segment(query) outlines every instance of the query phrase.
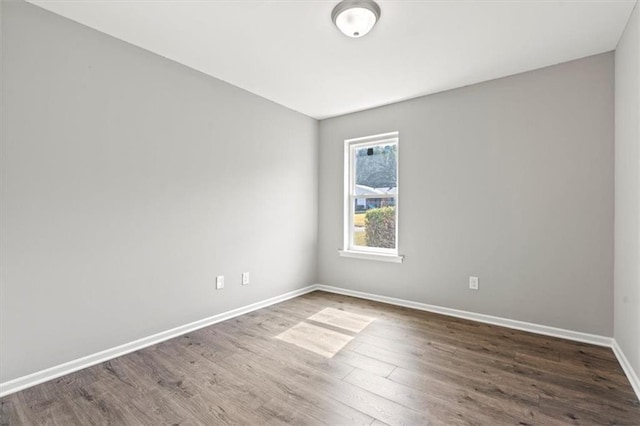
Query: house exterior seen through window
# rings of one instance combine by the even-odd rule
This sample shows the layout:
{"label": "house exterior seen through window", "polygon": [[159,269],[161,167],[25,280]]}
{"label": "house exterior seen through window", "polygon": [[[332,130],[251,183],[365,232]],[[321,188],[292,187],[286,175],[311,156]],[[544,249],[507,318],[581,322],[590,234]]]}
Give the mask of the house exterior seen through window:
{"label": "house exterior seen through window", "polygon": [[345,140],[345,220],[344,251],[397,256],[398,214],[398,133],[394,132],[370,137]]}

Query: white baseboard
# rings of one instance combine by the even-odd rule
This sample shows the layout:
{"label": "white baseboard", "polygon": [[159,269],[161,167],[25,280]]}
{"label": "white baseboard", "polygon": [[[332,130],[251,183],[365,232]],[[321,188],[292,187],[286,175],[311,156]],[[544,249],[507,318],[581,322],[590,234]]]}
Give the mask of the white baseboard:
{"label": "white baseboard", "polygon": [[316,290],[316,285],[311,285],[304,288],[293,291],[268,299],[225,312],[143,338],[112,348],[74,360],[2,383],[0,383],[0,398],[10,394],[62,376],[109,360],[144,348],[196,330],[211,325],[275,304]]}
{"label": "white baseboard", "polygon": [[465,311],[401,299],[373,294],[320,284],[316,284],[316,289],[334,293],[366,299],[419,310],[424,311],[491,324],[523,331],[571,340],[578,342],[587,343],[594,345],[611,347],[613,339],[609,337],[569,330],[505,318]]}
{"label": "white baseboard", "polygon": [[368,293],[319,284],[313,289],[344,295],[406,307],[490,324],[533,333],[566,339],[574,341],[608,347],[612,349],[638,398],[640,401],[640,380],[614,338],[547,326],[504,318],[427,304]]}
{"label": "white baseboard", "polygon": [[600,346],[611,347],[613,339],[609,337],[563,329],[499,317],[460,310],[395,298],[318,284],[315,289],[370,300],[441,314],[509,328],[524,331],[586,343],[592,344]]}
{"label": "white baseboard", "polygon": [[613,348],[612,349],[622,367],[639,399],[640,399],[640,380],[617,343],[613,338],[498,317],[406,300],[319,284],[315,284],[290,292],[181,326],[102,351],[21,377],[0,384],[0,398],[5,396],[36,385],[144,348],[196,330],[317,290],[344,295],[456,317],[559,338]]}
{"label": "white baseboard", "polygon": [[614,340],[612,346],[613,351],[617,358],[619,362],[639,400],[640,400],[640,379],[632,367],[630,363],[626,357],[624,353],[619,346],[616,340]]}

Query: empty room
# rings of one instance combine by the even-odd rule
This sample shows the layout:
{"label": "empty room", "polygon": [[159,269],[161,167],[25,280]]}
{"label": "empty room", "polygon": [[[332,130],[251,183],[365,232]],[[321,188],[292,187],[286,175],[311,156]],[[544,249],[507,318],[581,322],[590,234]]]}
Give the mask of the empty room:
{"label": "empty room", "polygon": [[0,182],[0,425],[42,425],[640,425],[640,4],[631,0],[0,0],[1,63]]}

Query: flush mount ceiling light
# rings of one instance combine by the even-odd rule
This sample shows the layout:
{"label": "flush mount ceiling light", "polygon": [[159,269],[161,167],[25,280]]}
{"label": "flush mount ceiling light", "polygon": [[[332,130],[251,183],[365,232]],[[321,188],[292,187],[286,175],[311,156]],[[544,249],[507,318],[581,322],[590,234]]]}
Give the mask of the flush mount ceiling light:
{"label": "flush mount ceiling light", "polygon": [[380,16],[380,7],[372,0],[344,0],[335,6],[332,12],[332,20],[341,32],[350,37],[356,38],[364,36],[373,28]]}

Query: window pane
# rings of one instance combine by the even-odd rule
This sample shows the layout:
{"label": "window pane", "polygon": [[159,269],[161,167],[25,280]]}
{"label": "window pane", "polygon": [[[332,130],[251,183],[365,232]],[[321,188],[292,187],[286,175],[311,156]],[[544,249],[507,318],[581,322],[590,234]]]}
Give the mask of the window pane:
{"label": "window pane", "polygon": [[394,193],[397,185],[397,144],[390,144],[359,148],[355,149],[355,173],[356,195],[363,193],[375,194],[380,193]]}
{"label": "window pane", "polygon": [[357,198],[357,195],[355,199],[353,222],[352,237],[352,245],[356,246],[395,249],[396,245],[395,237],[396,233],[395,227],[396,223],[396,219],[395,198]]}

